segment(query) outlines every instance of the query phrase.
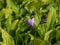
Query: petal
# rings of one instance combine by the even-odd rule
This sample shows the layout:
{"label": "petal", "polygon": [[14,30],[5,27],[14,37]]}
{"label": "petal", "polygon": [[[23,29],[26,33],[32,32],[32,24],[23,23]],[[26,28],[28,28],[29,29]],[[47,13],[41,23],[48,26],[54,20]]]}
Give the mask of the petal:
{"label": "petal", "polygon": [[34,18],[30,19],[28,19],[28,24],[32,26],[34,26]]}

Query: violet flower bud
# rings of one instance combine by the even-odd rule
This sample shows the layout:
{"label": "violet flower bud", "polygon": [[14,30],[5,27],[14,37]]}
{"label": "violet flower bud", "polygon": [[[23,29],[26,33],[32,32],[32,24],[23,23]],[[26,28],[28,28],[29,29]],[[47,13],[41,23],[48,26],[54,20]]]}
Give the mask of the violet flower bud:
{"label": "violet flower bud", "polygon": [[32,26],[33,28],[34,24],[34,18],[30,19],[27,20],[28,24]]}

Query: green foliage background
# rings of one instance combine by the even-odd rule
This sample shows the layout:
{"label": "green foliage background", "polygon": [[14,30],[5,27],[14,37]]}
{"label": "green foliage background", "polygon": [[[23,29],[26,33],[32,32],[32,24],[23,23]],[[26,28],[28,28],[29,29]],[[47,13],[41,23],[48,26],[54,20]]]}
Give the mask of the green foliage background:
{"label": "green foliage background", "polygon": [[[60,0],[0,0],[0,45],[60,45]],[[35,22],[34,27],[31,26],[26,23],[26,20],[30,18],[31,18],[32,14],[31,16],[32,11],[35,11],[34,20],[35,21],[34,24]],[[47,14],[46,23],[40,24],[42,15],[42,13],[46,13]]]}

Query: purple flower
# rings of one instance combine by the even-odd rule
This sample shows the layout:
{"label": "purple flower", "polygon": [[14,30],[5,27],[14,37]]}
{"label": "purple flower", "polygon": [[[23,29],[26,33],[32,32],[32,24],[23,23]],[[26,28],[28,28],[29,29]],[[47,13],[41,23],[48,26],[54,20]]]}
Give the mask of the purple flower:
{"label": "purple flower", "polygon": [[32,26],[33,28],[34,24],[34,18],[29,19],[27,20],[28,24]]}

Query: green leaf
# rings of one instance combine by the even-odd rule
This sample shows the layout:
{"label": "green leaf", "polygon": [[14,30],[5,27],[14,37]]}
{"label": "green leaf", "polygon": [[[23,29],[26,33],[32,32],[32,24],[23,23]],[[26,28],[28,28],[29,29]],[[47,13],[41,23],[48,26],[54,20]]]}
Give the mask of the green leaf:
{"label": "green leaf", "polygon": [[5,14],[5,18],[6,18],[10,17],[8,16],[12,14],[12,9],[8,8],[3,8],[2,13]]}
{"label": "green leaf", "polygon": [[52,0],[42,0],[42,5],[46,5],[52,2]]}
{"label": "green leaf", "polygon": [[9,8],[13,8],[12,9],[16,14],[18,14],[19,8],[11,1],[13,0],[6,0],[7,4],[8,9]]}
{"label": "green leaf", "polygon": [[60,40],[60,30],[57,30],[56,35],[56,39],[57,41]]}
{"label": "green leaf", "polygon": [[11,25],[11,30],[14,30],[15,29],[18,22],[18,18],[17,20],[14,20]]}
{"label": "green leaf", "polygon": [[31,41],[30,42],[28,45],[40,45],[41,41],[40,39],[35,39]]}
{"label": "green leaf", "polygon": [[15,45],[14,42],[13,38],[4,30],[0,27],[0,30],[2,33],[3,42],[0,43],[2,45]]}
{"label": "green leaf", "polygon": [[[49,35],[49,39],[47,39],[51,42],[55,37],[56,39],[56,30],[52,30],[52,31]],[[49,31],[48,30],[48,32],[49,32]],[[48,35],[48,34],[47,33],[47,35]]]}
{"label": "green leaf", "polygon": [[32,38],[29,40],[34,40],[34,36],[30,34],[28,35]]}
{"label": "green leaf", "polygon": [[50,24],[50,28],[54,28],[54,24],[56,20],[57,16],[55,7],[53,10],[53,12],[52,16],[53,14],[52,19]]}
{"label": "green leaf", "polygon": [[37,13],[35,16],[35,24],[37,27],[40,22],[40,17]]}
{"label": "green leaf", "polygon": [[[51,26],[53,26],[56,17],[55,17],[56,15],[54,14],[56,11],[54,7],[51,7],[48,14],[48,17],[47,17],[47,31],[49,29],[50,25],[51,24]],[[52,24],[51,23],[52,23]]]}
{"label": "green leaf", "polygon": [[44,41],[45,40],[47,40],[48,41],[50,34],[53,30],[51,30],[45,33]]}
{"label": "green leaf", "polygon": [[38,38],[33,39],[35,40],[29,41],[31,42],[27,45],[48,45],[49,44],[48,41],[41,40]]}
{"label": "green leaf", "polygon": [[12,17],[10,14],[6,21],[6,26],[8,34],[11,28],[11,25]]}

